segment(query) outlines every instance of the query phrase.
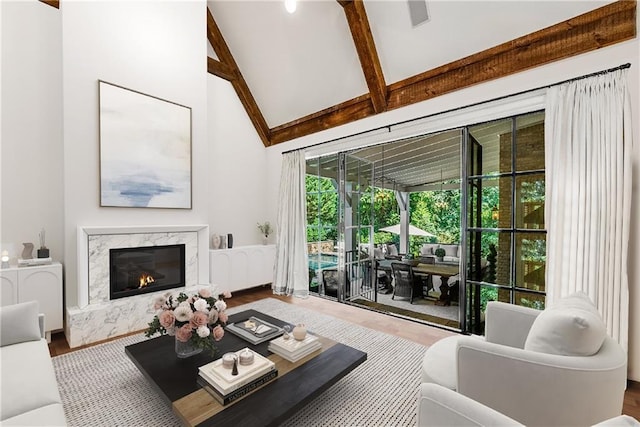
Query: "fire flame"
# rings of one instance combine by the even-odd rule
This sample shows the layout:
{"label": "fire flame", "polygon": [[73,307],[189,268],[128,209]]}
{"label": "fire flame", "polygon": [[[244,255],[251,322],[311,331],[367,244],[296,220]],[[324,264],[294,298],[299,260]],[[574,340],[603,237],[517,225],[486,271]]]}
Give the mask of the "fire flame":
{"label": "fire flame", "polygon": [[145,273],[140,276],[139,281],[139,288],[143,288],[147,286],[151,283],[155,282],[155,279],[150,275]]}

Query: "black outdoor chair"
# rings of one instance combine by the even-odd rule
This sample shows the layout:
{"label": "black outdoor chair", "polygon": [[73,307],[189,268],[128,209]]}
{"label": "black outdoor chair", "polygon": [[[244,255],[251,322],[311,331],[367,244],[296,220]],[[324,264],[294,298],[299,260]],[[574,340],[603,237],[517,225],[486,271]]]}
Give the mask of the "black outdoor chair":
{"label": "black outdoor chair", "polygon": [[[322,270],[322,279],[324,294],[330,296],[338,298],[339,279],[338,270],[336,269],[328,269],[326,270]],[[346,297],[350,296],[349,295],[350,283],[348,276],[346,279]]]}
{"label": "black outdoor chair", "polygon": [[414,296],[421,295],[421,281],[416,279],[411,265],[409,264],[397,262],[392,262],[391,266],[394,279],[394,288],[392,296],[392,300],[396,297],[409,299],[410,303],[413,303]]}

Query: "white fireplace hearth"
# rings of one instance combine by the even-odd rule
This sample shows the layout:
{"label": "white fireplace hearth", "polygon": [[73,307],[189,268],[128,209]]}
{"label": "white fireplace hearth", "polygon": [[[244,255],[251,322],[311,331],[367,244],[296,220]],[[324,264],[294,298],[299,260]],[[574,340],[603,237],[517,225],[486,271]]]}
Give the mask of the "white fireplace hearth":
{"label": "white fireplace hearth", "polygon": [[176,226],[134,226],[78,227],[77,245],[78,267],[78,306],[66,307],[66,320],[65,333],[70,346],[75,347],[144,329],[153,317],[152,301],[157,296],[167,291],[161,291],[112,300],[109,299],[109,250],[113,248],[126,248],[180,244],[185,244],[185,288],[171,289],[171,292],[188,291],[195,291],[201,287],[209,285],[209,262],[208,225],[178,225]]}

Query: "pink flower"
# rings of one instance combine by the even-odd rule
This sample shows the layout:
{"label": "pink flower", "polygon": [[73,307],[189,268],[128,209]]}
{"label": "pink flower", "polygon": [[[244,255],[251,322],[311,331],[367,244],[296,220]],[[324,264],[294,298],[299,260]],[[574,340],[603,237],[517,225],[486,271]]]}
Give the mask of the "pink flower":
{"label": "pink flower", "polygon": [[218,320],[223,323],[226,323],[228,320],[228,314],[227,316],[226,312],[220,312],[218,316]]}
{"label": "pink flower", "polygon": [[212,295],[211,290],[208,288],[203,288],[198,291],[199,295],[203,298],[210,298]]}
{"label": "pink flower", "polygon": [[175,321],[175,317],[172,311],[169,310],[165,310],[160,313],[158,317],[159,319],[160,324],[166,329],[166,328],[170,328],[174,325]]}
{"label": "pink flower", "polygon": [[214,328],[213,327],[212,333],[215,341],[219,341],[223,338],[224,334],[224,329],[219,325]]}
{"label": "pink flower", "polygon": [[177,340],[181,342],[188,342],[192,335],[192,329],[190,325],[188,324],[183,325],[183,326],[176,330],[175,335]]}
{"label": "pink flower", "polygon": [[226,298],[231,298],[232,296],[231,292],[227,290],[226,289],[223,293],[223,297]]}
{"label": "pink flower", "polygon": [[219,317],[218,312],[214,309],[212,309],[209,313],[209,318],[208,322],[209,324],[213,324],[217,322]]}
{"label": "pink flower", "polygon": [[227,308],[227,304],[222,300],[219,300],[214,303],[216,309],[221,312],[225,310]]}
{"label": "pink flower", "polygon": [[162,308],[167,302],[167,298],[163,295],[162,295],[160,296],[159,296],[154,300],[154,304],[153,308],[156,310],[158,310]]}
{"label": "pink flower", "polygon": [[205,326],[207,324],[209,316],[205,313],[200,311],[196,311],[190,320],[190,324],[192,328],[197,328],[201,326]]}

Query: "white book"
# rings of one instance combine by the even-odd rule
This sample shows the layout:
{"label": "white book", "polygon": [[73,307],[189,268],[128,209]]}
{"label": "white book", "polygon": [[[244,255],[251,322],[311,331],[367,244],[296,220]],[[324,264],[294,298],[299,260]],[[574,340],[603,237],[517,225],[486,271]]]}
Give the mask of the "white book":
{"label": "white book", "polygon": [[[275,368],[275,363],[263,356],[253,351],[254,361],[251,365],[242,365],[238,362],[237,367],[238,371],[238,375],[232,375],[232,368],[223,367],[221,358],[202,366],[199,369],[200,376],[211,384],[224,395],[229,393],[246,384]],[[235,352],[239,362],[239,356],[245,349]]]}
{"label": "white book", "polygon": [[296,340],[293,338],[286,339],[282,336],[275,339],[270,342],[270,345],[276,348],[278,348],[285,352],[293,354],[300,351],[311,347],[320,344],[316,335],[307,334],[304,340],[300,341]]}
{"label": "white book", "polygon": [[269,345],[268,349],[272,352],[291,362],[296,362],[313,353],[320,351],[323,346],[318,342],[318,346],[311,346],[293,354],[286,352],[281,352],[280,348]]}

